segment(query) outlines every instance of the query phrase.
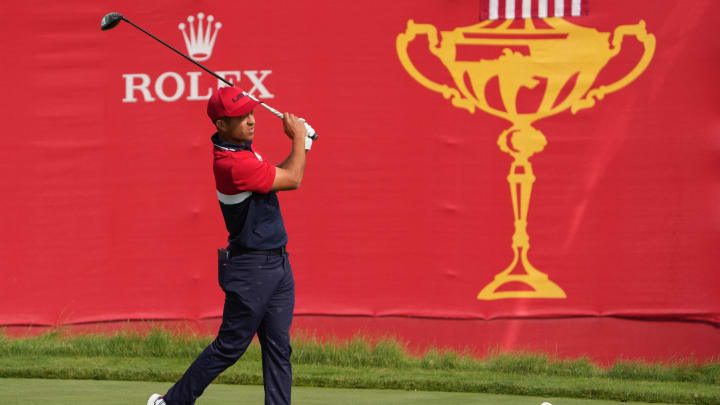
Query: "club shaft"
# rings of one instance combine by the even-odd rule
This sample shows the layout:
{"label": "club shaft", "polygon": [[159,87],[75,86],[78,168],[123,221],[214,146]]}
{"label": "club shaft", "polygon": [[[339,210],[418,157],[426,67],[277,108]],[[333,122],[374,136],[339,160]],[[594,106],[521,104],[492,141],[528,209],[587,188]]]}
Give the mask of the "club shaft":
{"label": "club shaft", "polygon": [[[165,42],[123,16],[122,20],[130,24],[141,31],[159,42],[181,56],[207,72],[229,86],[234,86],[234,84],[212,71],[202,65],[186,55]],[[283,114],[270,106],[259,100],[255,97],[247,93],[245,93],[251,100],[258,101],[264,107],[279,118],[283,118]],[[312,138],[316,139],[316,136]]]}
{"label": "club shaft", "polygon": [[205,67],[186,55],[152,34],[141,27],[135,24],[123,16],[122,19],[133,26],[146,34],[164,45],[170,49],[186,59],[204,70],[228,85],[229,86],[233,86],[233,84]]}

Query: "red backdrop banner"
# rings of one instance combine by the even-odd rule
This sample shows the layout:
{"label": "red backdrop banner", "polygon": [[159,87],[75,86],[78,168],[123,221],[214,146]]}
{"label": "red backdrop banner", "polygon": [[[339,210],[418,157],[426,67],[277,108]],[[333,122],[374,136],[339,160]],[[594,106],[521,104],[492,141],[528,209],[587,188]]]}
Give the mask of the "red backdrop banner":
{"label": "red backdrop banner", "polygon": [[[304,116],[321,135],[310,153],[302,189],[280,193],[297,287],[296,314],[391,316],[468,319],[602,317],[720,322],[720,209],[720,75],[720,37],[716,34],[720,1],[633,1],[609,0],[593,2],[588,16],[541,20],[478,21],[479,1],[405,0],[389,2],[297,1],[293,2],[127,1],[121,7],[109,1],[13,2],[0,6],[2,106],[0,254],[0,324],[55,325],[125,319],[202,319],[221,315],[222,295],[216,280],[216,248],[225,246],[226,233],[216,198],[211,167],[211,125],[205,113],[206,99],[218,81],[123,21],[111,31],[99,31],[100,17],[116,10],[276,108]],[[291,149],[279,119],[259,109],[255,144],[266,160],[281,162]]]}

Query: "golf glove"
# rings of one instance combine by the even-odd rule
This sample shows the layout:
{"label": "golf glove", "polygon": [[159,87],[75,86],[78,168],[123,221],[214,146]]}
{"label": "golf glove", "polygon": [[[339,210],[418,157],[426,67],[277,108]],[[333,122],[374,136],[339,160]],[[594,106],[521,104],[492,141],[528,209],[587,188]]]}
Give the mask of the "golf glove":
{"label": "golf glove", "polygon": [[314,139],[310,138],[315,134],[315,131],[304,119],[300,118],[300,119],[304,124],[307,132],[305,142],[305,148],[306,150],[310,150]]}

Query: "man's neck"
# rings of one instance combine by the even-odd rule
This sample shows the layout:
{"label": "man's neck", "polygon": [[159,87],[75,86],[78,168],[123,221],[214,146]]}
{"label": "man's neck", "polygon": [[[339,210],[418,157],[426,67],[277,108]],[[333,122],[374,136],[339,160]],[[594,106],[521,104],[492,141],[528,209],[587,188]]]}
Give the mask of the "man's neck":
{"label": "man's neck", "polygon": [[218,136],[220,140],[240,146],[246,146],[248,142],[244,141],[238,141],[232,138],[228,135],[218,131]]}

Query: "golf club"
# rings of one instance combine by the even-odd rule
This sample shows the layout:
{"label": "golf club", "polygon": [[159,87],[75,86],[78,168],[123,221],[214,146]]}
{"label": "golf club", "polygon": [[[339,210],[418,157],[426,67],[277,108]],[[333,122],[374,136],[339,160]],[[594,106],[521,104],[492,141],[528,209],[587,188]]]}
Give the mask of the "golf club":
{"label": "golf club", "polygon": [[[113,28],[118,25],[121,21],[125,21],[141,31],[164,45],[186,59],[209,73],[229,86],[234,86],[234,84],[228,81],[214,72],[210,70],[186,55],[129,20],[120,13],[116,12],[111,12],[102,17],[101,23],[101,30],[105,31]],[[265,108],[278,117],[282,119],[283,115],[282,113],[259,100],[255,97],[243,91],[243,94],[255,101],[257,101]],[[316,133],[311,136],[314,142],[318,137],[318,134]]]}

